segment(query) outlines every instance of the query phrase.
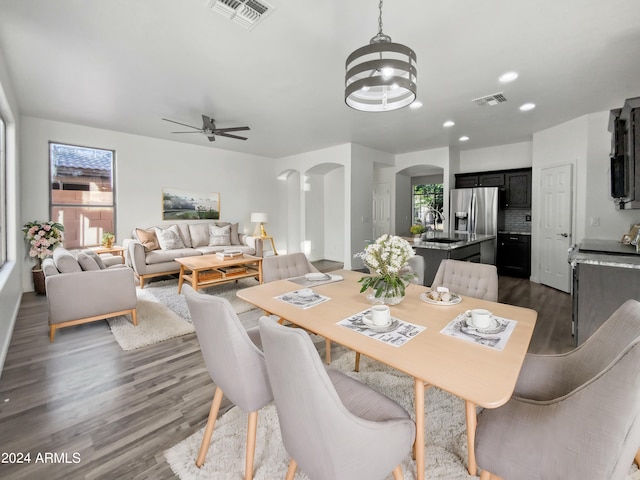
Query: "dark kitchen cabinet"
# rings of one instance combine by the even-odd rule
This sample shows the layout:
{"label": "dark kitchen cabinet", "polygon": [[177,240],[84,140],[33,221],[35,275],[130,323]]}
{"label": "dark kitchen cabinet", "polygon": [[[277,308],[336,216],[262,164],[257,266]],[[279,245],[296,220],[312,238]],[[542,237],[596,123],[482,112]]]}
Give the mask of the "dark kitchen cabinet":
{"label": "dark kitchen cabinet", "polygon": [[526,209],[531,208],[532,172],[531,168],[459,174],[455,174],[455,188],[492,187],[496,187],[500,188],[500,207],[503,209]]}
{"label": "dark kitchen cabinet", "polygon": [[530,235],[501,233],[498,235],[497,264],[498,274],[503,275],[517,277],[528,278],[531,273],[531,248]]}
{"label": "dark kitchen cabinet", "polygon": [[531,208],[531,196],[532,180],[531,169],[525,169],[525,170],[506,172],[505,177],[504,208],[520,208],[524,209]]}

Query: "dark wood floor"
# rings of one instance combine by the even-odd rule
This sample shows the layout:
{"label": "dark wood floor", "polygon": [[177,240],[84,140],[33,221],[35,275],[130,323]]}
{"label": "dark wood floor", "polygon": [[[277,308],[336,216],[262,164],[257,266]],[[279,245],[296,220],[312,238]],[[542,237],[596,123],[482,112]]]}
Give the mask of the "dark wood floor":
{"label": "dark wood floor", "polygon": [[[175,478],[163,457],[163,451],[192,434],[204,425],[213,393],[213,387],[203,362],[195,334],[188,335],[130,352],[122,351],[104,321],[59,330],[54,344],[49,344],[45,298],[28,292],[23,297],[16,325],[0,381],[0,453],[31,453],[31,464],[0,464],[1,479],[168,479]],[[539,315],[530,351],[542,353],[562,352],[571,349],[570,320],[570,295],[522,279],[500,278],[500,301],[536,309]],[[58,454],[56,463],[36,463],[37,454]],[[256,322],[255,311],[241,316],[245,324]]]}

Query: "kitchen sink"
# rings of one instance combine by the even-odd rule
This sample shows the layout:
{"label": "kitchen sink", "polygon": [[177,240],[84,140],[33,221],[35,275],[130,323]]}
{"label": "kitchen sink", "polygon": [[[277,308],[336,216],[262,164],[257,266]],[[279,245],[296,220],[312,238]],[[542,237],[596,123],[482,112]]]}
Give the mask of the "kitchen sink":
{"label": "kitchen sink", "polygon": [[464,240],[460,239],[448,238],[440,237],[442,238],[429,238],[423,241],[426,241],[424,242],[439,243],[449,244],[454,243],[461,242]]}

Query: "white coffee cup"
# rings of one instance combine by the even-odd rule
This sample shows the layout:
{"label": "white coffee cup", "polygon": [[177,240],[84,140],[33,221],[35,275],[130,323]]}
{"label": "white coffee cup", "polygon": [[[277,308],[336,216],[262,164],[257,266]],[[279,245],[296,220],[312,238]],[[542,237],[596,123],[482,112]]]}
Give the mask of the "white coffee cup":
{"label": "white coffee cup", "polygon": [[371,320],[374,325],[384,326],[390,324],[390,308],[386,305],[375,305],[371,307]]}
{"label": "white coffee cup", "polygon": [[304,288],[297,291],[297,293],[299,296],[306,297],[313,295],[313,290],[308,288]]}
{"label": "white coffee cup", "polygon": [[472,309],[466,313],[471,316],[471,322],[475,327],[480,328],[488,328],[491,324],[492,314],[489,310],[483,309]]}

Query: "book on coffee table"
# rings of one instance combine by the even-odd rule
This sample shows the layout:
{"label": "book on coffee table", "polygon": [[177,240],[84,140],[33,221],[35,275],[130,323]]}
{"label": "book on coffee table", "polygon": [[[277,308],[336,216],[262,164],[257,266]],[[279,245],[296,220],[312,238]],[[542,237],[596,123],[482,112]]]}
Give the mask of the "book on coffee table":
{"label": "book on coffee table", "polygon": [[220,252],[216,252],[216,256],[223,259],[234,258],[243,256],[243,252],[240,250],[237,249],[233,250],[225,250]]}

